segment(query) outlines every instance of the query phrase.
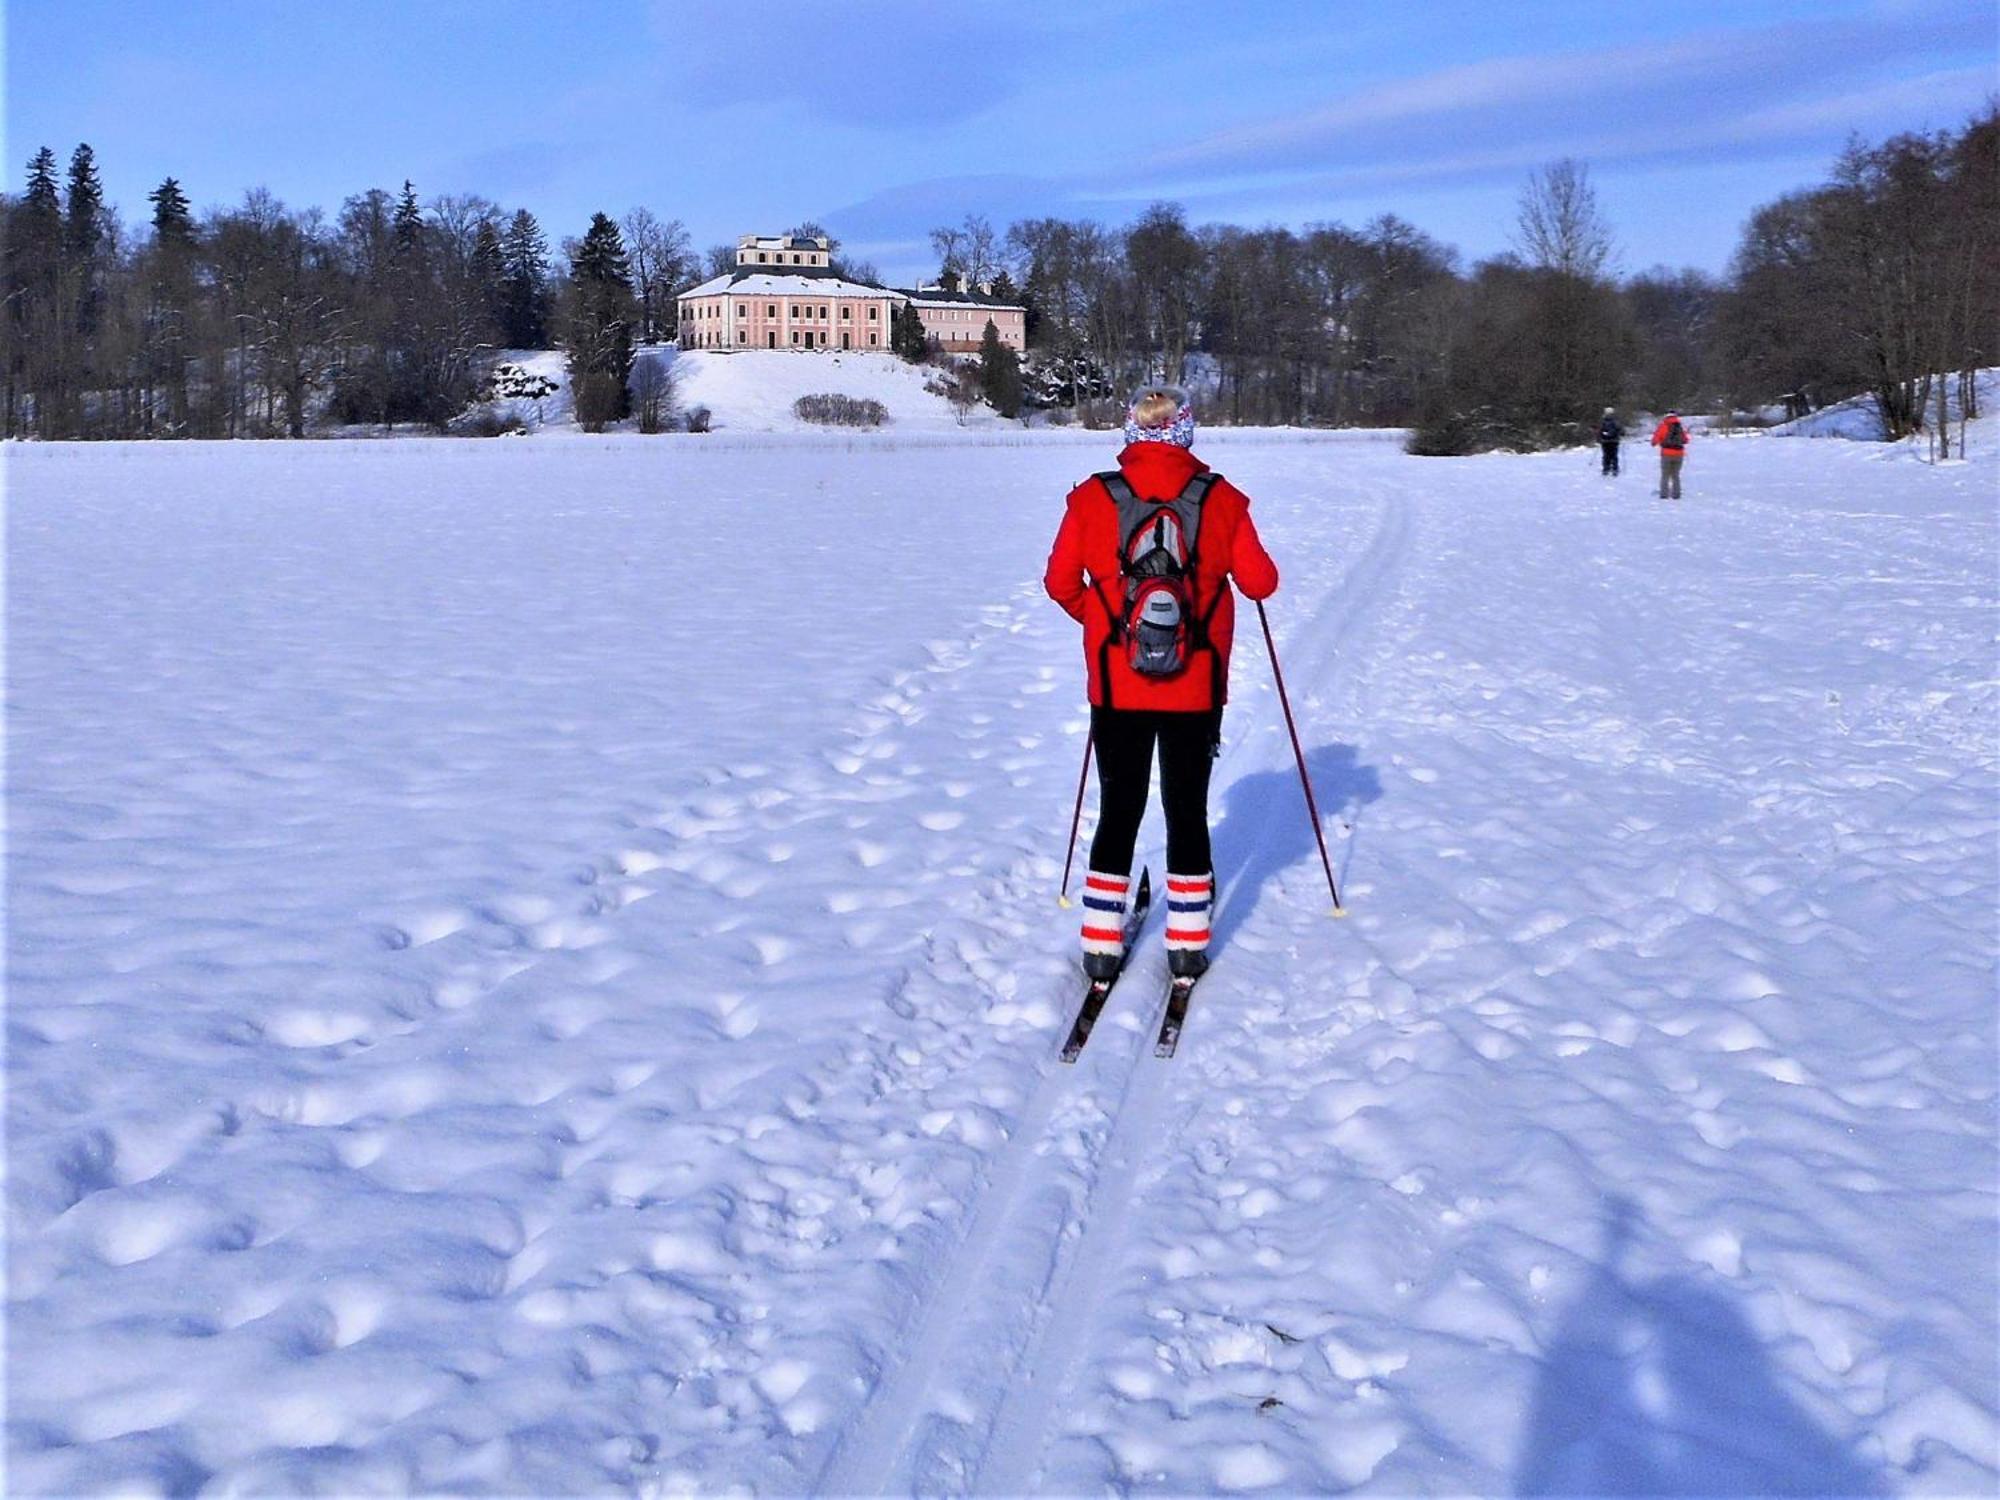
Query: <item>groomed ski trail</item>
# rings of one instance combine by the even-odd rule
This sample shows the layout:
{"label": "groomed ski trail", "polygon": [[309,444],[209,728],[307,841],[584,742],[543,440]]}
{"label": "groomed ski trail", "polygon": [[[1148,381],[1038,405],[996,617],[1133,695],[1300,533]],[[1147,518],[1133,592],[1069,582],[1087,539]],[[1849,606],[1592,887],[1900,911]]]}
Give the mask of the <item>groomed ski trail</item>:
{"label": "groomed ski trail", "polygon": [[[1086,1347],[1104,1277],[1120,1260],[1122,1223],[1135,1197],[1147,1189],[1149,1164],[1178,1126],[1160,1132],[1178,1063],[1153,1057],[1153,1039],[1166,997],[1165,964],[1142,949],[1121,981],[1076,1067],[1064,1067],[1051,1055],[1039,1085],[987,1179],[954,1260],[926,1301],[915,1328],[859,1417],[840,1438],[813,1491],[822,1494],[1018,1494],[1032,1492],[1050,1424]],[[1309,618],[1278,633],[1300,646],[1295,670],[1323,694],[1362,625],[1379,615],[1408,556],[1412,526],[1404,495],[1379,498],[1370,539]],[[1252,644],[1239,624],[1233,713],[1242,720],[1252,699],[1260,732],[1226,742],[1215,784],[1220,791],[1248,759],[1269,757],[1274,743],[1264,720],[1277,709],[1260,638]],[[1195,999],[1181,1048],[1199,1046],[1203,1006],[1227,1003],[1227,971],[1209,975]],[[1263,818],[1305,817],[1302,799],[1297,808],[1268,805]],[[1218,892],[1217,923],[1231,913],[1232,890]]]}

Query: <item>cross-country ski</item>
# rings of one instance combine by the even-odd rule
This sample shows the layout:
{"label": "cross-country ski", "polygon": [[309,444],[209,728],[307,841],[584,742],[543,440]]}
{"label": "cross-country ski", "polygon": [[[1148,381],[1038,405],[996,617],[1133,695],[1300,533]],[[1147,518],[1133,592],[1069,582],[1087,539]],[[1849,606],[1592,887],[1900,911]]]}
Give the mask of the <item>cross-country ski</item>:
{"label": "cross-country ski", "polygon": [[[1108,974],[1092,974],[1087,980],[1082,1004],[1059,1055],[1064,1063],[1073,1063],[1082,1051],[1112,990],[1130,959],[1134,945],[1150,910],[1151,892],[1149,872],[1142,870],[1129,910],[1123,917],[1115,965]],[[1092,898],[1087,885],[1085,899],[1087,907]]]}

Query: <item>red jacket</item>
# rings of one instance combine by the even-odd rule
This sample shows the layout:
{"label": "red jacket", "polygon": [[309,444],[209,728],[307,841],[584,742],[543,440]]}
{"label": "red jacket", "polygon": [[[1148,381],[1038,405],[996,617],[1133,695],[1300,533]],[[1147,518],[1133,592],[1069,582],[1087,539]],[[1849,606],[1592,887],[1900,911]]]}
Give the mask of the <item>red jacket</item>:
{"label": "red jacket", "polygon": [[[1689,435],[1685,418],[1668,418],[1660,422],[1649,441],[1652,445],[1660,447],[1663,454],[1669,456],[1684,456]],[[1677,421],[1682,430],[1682,443],[1678,446],[1668,446],[1666,440],[1669,426]]]}
{"label": "red jacket", "polygon": [[[1110,643],[1112,619],[1106,610],[1124,607],[1117,506],[1103,484],[1093,476],[1071,490],[1043,580],[1048,594],[1082,625],[1091,704],[1122,709],[1202,711],[1221,706],[1227,695],[1227,670],[1235,617],[1230,581],[1253,601],[1269,597],[1278,587],[1278,570],[1258,538],[1244,494],[1220,477],[1205,498],[1197,537],[1193,605],[1197,619],[1213,611],[1207,631],[1214,650],[1196,649],[1186,669],[1171,679],[1134,673],[1120,647]],[[1189,478],[1208,467],[1186,450],[1166,443],[1129,444],[1119,455],[1118,467],[1138,497],[1155,502],[1177,498]]]}

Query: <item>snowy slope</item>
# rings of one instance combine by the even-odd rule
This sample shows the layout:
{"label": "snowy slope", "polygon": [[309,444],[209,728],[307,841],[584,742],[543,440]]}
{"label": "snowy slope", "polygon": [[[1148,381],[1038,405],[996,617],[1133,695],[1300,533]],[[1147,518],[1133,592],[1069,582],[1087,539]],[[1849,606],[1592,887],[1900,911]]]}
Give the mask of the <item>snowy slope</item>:
{"label": "snowy slope", "polygon": [[1052,900],[1084,730],[1076,633],[1037,581],[1064,487],[1110,450],[1016,433],[1006,445],[609,438],[550,443],[42,446],[9,449],[9,1489],[15,1492],[843,1493],[1990,1493],[2000,1480],[1995,1264],[1994,451],[1963,467],[1876,462],[1865,444],[1700,440],[1675,507],[1568,454],[1418,461],[1385,440],[1228,434],[1206,448],[1250,493],[1287,581],[1271,608],[1352,919],[1332,922],[1259,642],[1246,630],[1216,782],[1219,954],[1172,1065],[1144,1047],[1164,969],[1157,926],[1076,1068],[1053,1061],[1074,996],[1073,921]]}
{"label": "snowy slope", "polygon": [[[682,351],[670,346],[648,346],[637,351],[637,363],[657,362],[670,370],[675,381],[675,405],[682,412],[701,405],[710,409],[712,430],[745,433],[788,432],[853,435],[854,429],[833,429],[799,420],[792,409],[800,396],[833,393],[880,401],[890,414],[883,433],[950,433],[1019,431],[1017,423],[1004,421],[982,403],[961,422],[948,401],[925,387],[940,372],[909,364],[889,354]],[[522,399],[483,401],[474,411],[516,420],[536,436],[579,436],[562,351],[503,351],[496,357],[555,382],[559,390],[537,403]]]}
{"label": "snowy slope", "polygon": [[[1851,439],[1868,442],[1880,442],[1884,433],[1875,397],[1862,393],[1769,429],[1773,436]],[[2000,396],[2000,368],[1977,371],[1977,408],[1983,415],[1975,419],[1968,437],[1968,457],[1973,444],[1984,441],[1990,453],[2000,426],[1992,419]],[[1947,377],[1947,410],[1953,426],[1954,454],[1956,449],[1959,402],[1955,375]],[[1925,440],[1919,437],[1906,440],[1902,447],[1913,450],[1925,449]]]}
{"label": "snowy slope", "polygon": [[890,412],[886,432],[1016,428],[981,404],[961,426],[948,401],[924,388],[939,373],[885,353],[789,353],[784,351],[754,350],[733,353],[681,352],[672,360],[681,406],[708,405],[717,431],[827,431],[794,417],[792,407],[800,396],[829,392],[880,401]]}

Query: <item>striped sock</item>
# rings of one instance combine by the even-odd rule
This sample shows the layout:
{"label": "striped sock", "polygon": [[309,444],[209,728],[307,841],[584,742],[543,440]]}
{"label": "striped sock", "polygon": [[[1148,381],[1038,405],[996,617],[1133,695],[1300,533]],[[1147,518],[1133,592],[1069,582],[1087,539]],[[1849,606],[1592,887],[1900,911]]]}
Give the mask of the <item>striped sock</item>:
{"label": "striped sock", "polygon": [[1214,890],[1212,873],[1193,876],[1169,873],[1167,880],[1167,910],[1166,943],[1169,949],[1203,950],[1210,940],[1210,920]]}
{"label": "striped sock", "polygon": [[1123,951],[1123,924],[1131,881],[1129,876],[1110,875],[1091,870],[1086,876],[1082,896],[1084,910],[1081,933],[1083,952],[1116,955]]}

